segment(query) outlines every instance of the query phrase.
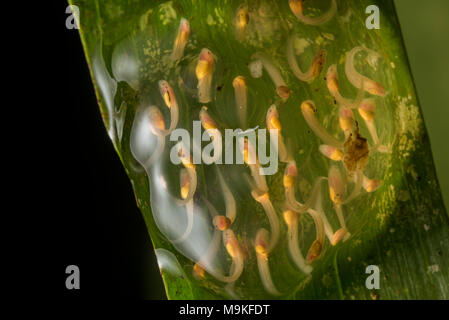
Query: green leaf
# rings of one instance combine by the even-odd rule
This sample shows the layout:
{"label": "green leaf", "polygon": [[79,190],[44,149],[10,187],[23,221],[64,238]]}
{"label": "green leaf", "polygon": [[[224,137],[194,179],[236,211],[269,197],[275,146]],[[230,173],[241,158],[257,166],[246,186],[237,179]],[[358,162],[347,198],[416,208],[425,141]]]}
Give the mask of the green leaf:
{"label": "green leaf", "polygon": [[[330,21],[318,26],[307,25],[298,20],[292,12],[287,1],[250,0],[246,1],[213,1],[183,0],[165,1],[119,0],[111,1],[73,0],[69,3],[80,7],[80,33],[105,125],[133,186],[138,205],[143,215],[156,252],[169,299],[273,298],[294,299],[449,299],[449,259],[445,249],[449,244],[449,222],[436,177],[428,138],[410,72],[393,3],[389,1],[337,1],[338,9]],[[207,165],[203,163],[196,166],[198,182],[194,198],[195,221],[191,236],[182,244],[174,244],[168,231],[171,227],[186,228],[187,222],[184,206],[179,206],[173,198],[179,198],[179,173],[182,166],[170,162],[170,149],[176,144],[166,137],[164,152],[154,166],[145,170],[141,164],[143,155],[150,156],[156,136],[148,132],[143,144],[148,143],[149,150],[141,150],[139,163],[131,151],[133,123],[141,118],[146,106],[155,105],[162,113],[168,127],[170,115],[159,92],[158,81],[165,80],[173,87],[180,109],[178,127],[193,133],[193,120],[198,120],[201,107],[207,105],[209,113],[223,133],[225,128],[239,128],[238,114],[234,99],[233,79],[240,74],[246,78],[248,90],[248,128],[266,128],[266,112],[273,103],[277,106],[284,138],[298,167],[299,175],[295,186],[297,200],[306,201],[315,178],[328,175],[330,165],[338,165],[346,180],[346,198],[354,187],[344,166],[325,157],[319,151],[320,140],[310,129],[301,112],[301,102],[312,99],[317,107],[316,117],[329,133],[340,141],[346,139],[339,126],[338,108],[323,79],[330,65],[337,64],[340,94],[353,99],[359,92],[345,76],[345,64],[349,51],[357,45],[376,51],[379,56],[362,51],[355,56],[355,67],[362,74],[382,84],[387,93],[384,97],[365,95],[374,99],[376,106],[374,122],[382,143],[390,149],[385,153],[371,151],[364,175],[381,181],[381,186],[373,192],[363,192],[342,207],[351,238],[334,246],[326,239],[320,257],[312,262],[313,270],[308,276],[296,267],[288,250],[287,226],[282,216],[284,201],[283,178],[285,163],[279,163],[278,173],[266,176],[269,192],[280,226],[280,240],[267,258],[272,281],[281,294],[273,297],[265,288],[260,278],[254,245],[255,237],[260,227],[272,231],[263,207],[252,196],[243,174],[250,172],[246,164]],[[233,285],[225,285],[208,272],[203,279],[193,276],[193,265],[207,250],[214,234],[208,201],[221,213],[225,213],[225,204],[217,173],[218,167],[237,202],[237,217],[231,226],[245,255],[243,273]],[[326,61],[320,75],[310,83],[297,80],[286,59],[286,41],[293,32],[298,35],[294,43],[295,57],[302,71],[308,69],[319,47],[327,52]],[[248,66],[255,52],[263,52],[274,61],[291,93],[285,101],[277,95],[274,84],[265,69],[261,78],[252,78]],[[215,57],[212,85],[212,102],[198,102],[195,68],[202,48],[208,48]],[[173,62],[170,58],[181,17],[189,20],[191,32],[181,59]],[[299,246],[304,255],[315,238],[315,223],[308,214],[299,217]],[[321,188],[321,205],[334,231],[341,227],[328,192],[327,181]],[[236,13],[241,3],[247,3],[249,19],[243,42],[237,40],[234,28]],[[215,273],[228,274],[232,260],[221,243],[218,252],[210,262]],[[316,17],[328,10],[331,1],[306,1],[303,14]],[[367,29],[365,8],[370,5],[378,6],[380,14],[380,29]],[[380,289],[369,290],[365,285],[369,264],[380,267]],[[373,148],[375,144],[363,120],[357,111],[353,110],[362,135]]]}

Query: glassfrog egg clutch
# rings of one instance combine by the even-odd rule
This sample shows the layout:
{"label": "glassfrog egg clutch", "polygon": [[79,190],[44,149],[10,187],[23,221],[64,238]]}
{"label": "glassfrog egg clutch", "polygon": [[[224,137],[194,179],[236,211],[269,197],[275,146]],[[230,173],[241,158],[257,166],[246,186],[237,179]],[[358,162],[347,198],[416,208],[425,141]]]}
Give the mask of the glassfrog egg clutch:
{"label": "glassfrog egg clutch", "polygon": [[78,24],[105,125],[129,177],[153,243],[168,297],[172,299],[412,299],[449,297],[449,258],[439,253],[449,242],[449,223],[436,178],[429,142],[415,93],[394,7],[391,1],[303,0],[194,1],[184,0],[162,1],[126,0],[104,1],[72,0],[71,4],[79,7]]}

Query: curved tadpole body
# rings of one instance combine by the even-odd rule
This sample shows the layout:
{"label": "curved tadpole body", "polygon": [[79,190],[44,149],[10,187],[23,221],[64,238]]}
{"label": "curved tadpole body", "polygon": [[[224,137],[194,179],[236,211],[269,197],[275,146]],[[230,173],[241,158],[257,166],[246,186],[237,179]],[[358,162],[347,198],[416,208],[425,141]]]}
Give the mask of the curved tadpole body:
{"label": "curved tadpole body", "polygon": [[[230,271],[228,276],[225,276],[215,269],[211,268],[207,270],[209,273],[219,281],[227,283],[232,283],[238,280],[243,271],[244,265],[244,257],[243,252],[234,233],[230,228],[221,232],[216,230],[211,245],[205,255],[201,260],[194,265],[194,273],[197,277],[204,278],[205,276],[203,265],[209,262],[216,255],[220,237],[221,236],[227,252],[232,257],[232,263],[230,267]],[[215,239],[218,233],[218,241]]]}
{"label": "curved tadpole body", "polygon": [[348,107],[341,105],[339,111],[339,123],[340,127],[344,133],[345,137],[345,140],[347,140],[353,129],[355,122],[354,116],[352,110]]}
{"label": "curved tadpole body", "polygon": [[228,229],[234,221],[236,217],[236,204],[235,199],[225,181],[220,172],[218,168],[216,169],[221,189],[223,193],[226,210],[226,216],[220,215],[216,215],[213,220],[213,224],[217,230],[223,231]]}
{"label": "curved tadpole body", "polygon": [[337,234],[334,235],[335,240],[331,241],[337,243],[344,235],[344,241],[348,239],[350,235],[347,229],[343,214],[342,207],[344,197],[345,187],[341,173],[337,166],[331,165],[329,169],[329,174],[328,178],[329,186],[329,191],[330,197],[333,203],[341,227],[345,230],[337,231]]}
{"label": "curved tadpole body", "polygon": [[217,169],[217,173],[219,180],[220,186],[222,190],[225,202],[226,212],[226,216],[229,220],[231,224],[233,223],[236,217],[236,204],[235,199],[224,179],[218,168]]}
{"label": "curved tadpole body", "polygon": [[[205,278],[205,271],[204,266],[209,266],[208,270],[210,274],[217,274],[217,272],[211,271],[212,267],[211,263],[215,258],[219,250],[221,241],[222,239],[222,235],[220,231],[216,228],[213,235],[212,239],[205,253],[201,257],[199,261],[195,264],[193,269],[194,275],[198,278]],[[203,200],[208,208],[208,211],[213,221],[219,215],[217,211],[213,205],[202,195],[202,202]]]}
{"label": "curved tadpole body", "polygon": [[288,162],[290,161],[286,146],[285,145],[283,137],[281,133],[282,126],[279,120],[279,115],[275,104],[271,105],[267,112],[266,119],[267,130],[277,130],[278,132],[277,151],[281,162]]}
{"label": "curved tadpole body", "polygon": [[195,278],[200,279],[204,279],[206,277],[206,273],[204,268],[202,264],[198,262],[193,265],[193,274]]}
{"label": "curved tadpole body", "polygon": [[272,280],[269,267],[268,256],[269,255],[268,246],[269,232],[266,229],[262,228],[258,230],[255,239],[254,246],[256,254],[259,273],[261,281],[267,292],[273,295],[280,295],[280,293],[275,286]]}
{"label": "curved tadpole body", "polygon": [[284,172],[283,183],[285,191],[285,195],[286,203],[293,209],[298,212],[304,212],[308,209],[306,206],[298,202],[295,197],[295,184],[298,172],[297,171],[296,162],[293,160],[286,165]]}
{"label": "curved tadpole body", "polygon": [[323,219],[317,211],[311,208],[310,207],[307,211],[311,216],[314,221],[316,232],[316,238],[313,242],[308,250],[306,257],[306,263],[310,264],[319,257],[322,251],[324,243],[324,238],[325,236]]}
{"label": "curved tadpole body", "polygon": [[349,195],[349,196],[345,198],[342,204],[346,204],[348,203],[357,197],[360,193],[363,186],[364,176],[362,170],[357,170],[351,174],[355,184],[352,191]]}
{"label": "curved tadpole body", "polygon": [[320,199],[321,189],[321,181],[327,178],[321,177],[316,178],[308,199],[303,205],[295,199],[294,188],[295,180],[296,182],[297,172],[296,164],[293,160],[286,165],[283,179],[283,183],[285,190],[285,195],[287,208],[298,213],[306,213],[310,214],[314,221],[316,230],[316,239],[312,244],[308,251],[307,258],[307,263],[313,262],[320,254],[324,243],[325,229],[325,222],[328,224],[327,221],[323,221],[323,217],[315,210],[311,207]]}
{"label": "curved tadpole body", "polygon": [[319,151],[325,156],[330,159],[334,161],[341,161],[343,158],[344,154],[342,150],[338,148],[331,146],[323,144],[319,146]]}
{"label": "curved tadpole body", "polygon": [[340,170],[335,165],[331,165],[329,169],[328,177],[329,185],[329,189],[330,197],[333,203],[337,205],[341,205],[343,201],[344,195],[344,188],[345,188],[341,174]]}
{"label": "curved tadpole body", "polygon": [[286,84],[278,68],[274,64],[270,58],[265,54],[261,52],[257,52],[252,55],[251,59],[260,61],[272,80],[276,87],[276,92],[278,96],[285,100],[290,96],[290,90]]}
{"label": "curved tadpole body", "polygon": [[326,83],[329,91],[334,98],[336,103],[347,108],[355,109],[359,107],[362,100],[364,96],[364,87],[363,83],[360,86],[356,98],[352,100],[342,97],[339,91],[338,79],[337,66],[336,64],[332,64],[328,69],[326,75]]}
{"label": "curved tadpole body", "polygon": [[243,4],[238,7],[238,8],[236,12],[234,24],[235,28],[235,32],[236,38],[239,42],[243,42],[245,38],[246,34],[246,30],[249,22],[250,17],[249,15],[248,8],[247,4]]}
{"label": "curved tadpole body", "polygon": [[284,188],[289,189],[294,188],[294,186],[298,172],[297,169],[295,160],[291,160],[286,166],[285,170],[284,171],[283,182]]}
{"label": "curved tadpole body", "polygon": [[170,110],[170,125],[169,129],[163,131],[163,135],[168,135],[177,127],[179,116],[179,108],[176,97],[172,88],[168,83],[168,82],[164,80],[160,80],[158,84],[159,86],[160,93],[166,105]]}
{"label": "curved tadpole body", "polygon": [[378,189],[381,185],[381,181],[376,179],[371,179],[363,175],[363,178],[362,185],[366,192],[371,193],[369,192],[373,192]]}
{"label": "curved tadpole body", "polygon": [[183,55],[185,46],[188,40],[190,33],[190,26],[189,21],[184,18],[181,18],[180,23],[177,34],[175,39],[172,53],[171,58],[174,61],[180,59]]}
{"label": "curved tadpole body", "polygon": [[295,76],[300,80],[310,83],[320,74],[324,66],[326,59],[327,52],[323,49],[320,49],[315,56],[310,67],[306,72],[302,72],[298,65],[295,57],[294,48],[293,43],[294,45],[294,40],[296,35],[292,34],[294,35],[290,36],[287,42],[287,60],[290,67]]}
{"label": "curved tadpole body", "polygon": [[321,211],[317,211],[318,214],[322,217],[324,224],[324,228],[326,235],[328,238],[332,246],[336,246],[342,239],[345,241],[349,238],[350,234],[348,232],[346,228],[339,228],[335,233],[333,230],[331,226],[325,217],[325,213]]}
{"label": "curved tadpole body", "polygon": [[298,239],[298,228],[299,214],[291,210],[288,209],[283,212],[283,217],[288,229],[288,244],[289,252],[293,260],[299,269],[306,274],[308,274],[314,269],[309,265],[307,265],[304,258],[299,246]]}
{"label": "curved tadpole body", "polygon": [[[194,216],[194,207],[193,198],[188,201],[186,205],[185,205],[187,213],[187,226],[183,234],[178,238],[174,240],[169,240],[173,243],[178,243],[183,241],[188,238],[193,228]],[[187,169],[183,168],[180,172],[180,191],[181,197],[184,201],[188,197],[190,188],[191,181],[190,176]]]}
{"label": "curved tadpole body", "polygon": [[318,121],[316,117],[316,108],[314,102],[310,100],[307,100],[301,103],[301,110],[305,120],[314,133],[326,144],[338,148],[343,148],[343,143],[339,141],[328,133],[322,126]]}
{"label": "curved tadpole body", "polygon": [[238,112],[239,121],[242,128],[244,131],[247,127],[247,84],[245,78],[242,76],[237,76],[233,81],[232,85],[233,85],[235,96],[235,101]]}
{"label": "curved tadpole body", "polygon": [[213,218],[212,222],[215,228],[213,241],[208,249],[207,255],[201,260],[208,259],[204,262],[210,262],[216,254],[218,250],[219,242],[216,242],[217,233],[221,231],[223,232],[223,242],[228,252],[233,259],[230,269],[230,276],[226,277],[214,270],[209,272],[220,281],[229,283],[229,285],[226,290],[230,291],[231,295],[234,294],[233,291],[234,282],[238,279],[243,270],[243,261],[244,257],[233,232],[229,229],[235,219],[236,213],[236,207],[235,200],[218,169],[216,170],[219,177],[221,187],[225,198],[226,216],[220,215],[212,204],[205,198],[202,199],[206,204]]}
{"label": "curved tadpole body", "polygon": [[320,217],[323,223],[324,231],[331,245],[335,246],[342,238],[347,232],[347,230],[343,228],[338,229],[334,234],[334,232],[324,212],[323,211],[321,203],[322,199],[321,191],[317,196],[315,211]]}
{"label": "curved tadpole body", "polygon": [[322,180],[327,179],[324,177],[320,177],[316,178],[314,184],[307,201],[303,204],[297,201],[295,197],[295,189],[294,187],[297,175],[297,170],[295,161],[291,160],[287,165],[285,169],[283,179],[283,183],[285,191],[285,197],[287,205],[296,212],[301,213],[307,212],[308,209],[312,207],[313,203],[317,200],[317,196],[320,192],[321,185],[320,184]]}
{"label": "curved tadpole body", "polygon": [[200,103],[207,103],[211,101],[211,86],[212,78],[214,67],[214,57],[211,51],[207,48],[203,48],[199,56],[198,63],[197,63],[195,71],[198,82],[197,89],[198,87],[198,98]]}
{"label": "curved tadpole body", "polygon": [[363,50],[367,51],[369,54],[373,54],[377,56],[380,54],[372,50],[358,46],[352,49],[348,54],[345,65],[345,72],[348,79],[351,84],[355,87],[359,89],[363,86],[364,90],[373,95],[381,96],[385,96],[386,92],[382,85],[373,80],[366,77],[357,72],[354,66],[354,58],[357,53]]}
{"label": "curved tadpole body", "polygon": [[358,109],[359,114],[363,119],[373,140],[373,149],[383,153],[388,152],[388,148],[384,145],[382,145],[380,140],[378,136],[376,127],[374,123],[374,116],[376,107],[374,99],[370,98],[362,100],[360,107]]}
{"label": "curved tadpole body", "polygon": [[348,229],[341,227],[343,228],[338,229],[333,235],[331,242],[332,245],[334,246],[338,244],[341,240],[345,241],[350,237],[350,233],[346,230]]}
{"label": "curved tadpole body", "polygon": [[221,135],[214,120],[210,116],[207,111],[209,109],[205,106],[203,106],[200,111],[199,115],[201,123],[204,129],[208,133],[210,138],[212,142],[214,155],[212,157],[208,154],[204,153],[202,155],[206,163],[213,163],[217,161],[221,157],[222,153],[222,148]]}
{"label": "curved tadpole body", "polygon": [[269,221],[270,227],[270,235],[271,235],[269,243],[266,249],[267,253],[270,253],[276,245],[279,239],[280,229],[279,220],[275,210],[269,198],[269,194],[267,193],[259,194],[255,189],[250,192],[254,199],[262,205]]}
{"label": "curved tadpole body", "polygon": [[373,140],[374,145],[377,145],[379,143],[379,139],[377,133],[374,122],[374,115],[376,107],[375,104],[374,99],[370,98],[372,99],[364,99],[362,102],[358,111],[360,115],[363,119]]}
{"label": "curved tadpole body", "polygon": [[326,12],[321,15],[317,17],[310,17],[303,15],[304,4],[305,0],[289,0],[289,5],[291,10],[298,19],[305,24],[312,25],[319,25],[323,24],[332,19],[337,12],[337,5],[335,0],[331,0],[330,8]]}
{"label": "curved tadpole body", "polygon": [[265,175],[261,175],[260,170],[261,170],[261,166],[258,159],[256,155],[256,150],[247,138],[238,138],[238,143],[243,144],[243,148],[239,148],[240,150],[243,149],[243,160],[249,167],[256,186],[256,189],[262,192],[268,192],[268,187],[266,181]]}
{"label": "curved tadpole body", "polygon": [[230,228],[222,232],[223,238],[223,242],[227,251],[227,252],[232,259],[232,264],[230,270],[231,271],[229,276],[224,276],[217,274],[213,274],[219,281],[231,283],[229,282],[235,282],[239,278],[243,271],[244,263],[244,257],[243,252],[234,233]]}
{"label": "curved tadpole body", "polygon": [[231,225],[231,223],[230,219],[225,216],[221,215],[216,215],[218,216],[214,217],[213,222],[214,227],[218,230],[221,231],[227,230]]}
{"label": "curved tadpole body", "polygon": [[150,127],[152,132],[156,137],[156,146],[152,154],[149,159],[145,162],[144,167],[147,168],[151,167],[155,162],[161,155],[165,147],[165,135],[159,133],[166,131],[165,130],[165,124],[164,119],[162,114],[157,107],[151,105],[148,109],[148,116],[150,123]]}
{"label": "curved tadpole body", "polygon": [[182,163],[187,171],[190,182],[186,197],[181,200],[176,198],[177,203],[180,205],[185,205],[192,199],[197,187],[197,179],[196,168],[191,156],[187,149],[182,143],[178,143],[178,155]]}

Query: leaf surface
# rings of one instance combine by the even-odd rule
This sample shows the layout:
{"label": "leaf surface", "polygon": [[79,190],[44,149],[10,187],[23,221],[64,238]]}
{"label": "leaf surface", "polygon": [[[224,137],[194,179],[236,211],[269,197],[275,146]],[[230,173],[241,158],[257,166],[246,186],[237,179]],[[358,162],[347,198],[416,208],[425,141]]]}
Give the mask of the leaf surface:
{"label": "leaf surface", "polygon": [[[415,92],[396,14],[392,1],[337,1],[337,13],[330,21],[318,26],[306,25],[297,19],[290,9],[288,1],[248,1],[249,23],[243,41],[238,41],[235,32],[236,13],[243,1],[164,1],[118,0],[110,1],[70,0],[80,8],[80,33],[105,125],[133,186],[138,205],[143,215],[160,264],[168,299],[273,298],[298,299],[449,299],[449,261],[446,248],[449,244],[449,222],[436,177],[429,141]],[[331,64],[337,65],[340,92],[344,97],[355,98],[359,92],[345,76],[345,63],[349,52],[357,45],[376,51],[380,56],[359,52],[355,58],[355,67],[362,74],[380,83],[386,90],[385,97],[371,96],[376,103],[375,124],[379,136],[390,152],[371,152],[364,175],[382,181],[376,192],[363,192],[342,208],[351,238],[332,247],[326,238],[320,257],[312,263],[313,271],[308,276],[296,268],[288,251],[287,227],[282,217],[284,198],[283,176],[285,164],[280,162],[277,174],[266,176],[270,196],[280,225],[280,240],[268,257],[271,277],[281,296],[270,295],[262,284],[253,246],[258,228],[271,229],[263,207],[253,199],[243,174],[251,172],[245,164],[196,165],[198,184],[194,197],[195,219],[192,235],[182,244],[171,243],[173,228],[184,229],[187,224],[186,211],[172,200],[179,197],[179,173],[182,166],[170,162],[170,150],[176,144],[167,137],[164,152],[153,167],[145,169],[131,151],[133,125],[150,104],[160,109],[168,128],[170,116],[159,91],[158,82],[165,79],[173,88],[179,104],[179,127],[193,134],[193,120],[199,120],[200,109],[204,104],[220,129],[240,127],[232,81],[238,74],[246,78],[248,90],[247,128],[266,128],[266,113],[271,104],[276,104],[284,137],[296,162],[299,173],[296,189],[297,200],[305,201],[316,178],[328,175],[329,166],[336,163],[323,156],[318,149],[322,143],[309,127],[301,112],[301,102],[312,99],[317,107],[316,117],[331,135],[340,141],[345,139],[338,120],[338,108],[326,85],[325,74]],[[204,255],[213,239],[214,231],[205,198],[222,214],[226,210],[217,167],[236,200],[237,216],[232,226],[245,256],[243,273],[233,285],[226,285],[207,272],[204,280],[193,276],[193,265]],[[298,35],[294,43],[295,58],[301,70],[307,70],[319,48],[326,50],[326,61],[320,75],[310,83],[297,80],[286,59],[286,41],[293,32]],[[212,101],[205,104],[198,101],[195,68],[202,48],[208,48],[216,58],[212,81]],[[262,52],[271,58],[291,92],[285,102],[277,94],[272,80],[264,68],[261,78],[253,78],[248,67],[255,52]],[[181,17],[190,21],[190,34],[182,58],[174,62],[170,58]],[[311,217],[303,213],[299,220],[299,247],[305,254],[315,237],[315,226]],[[210,267],[221,275],[229,272],[232,261],[221,243]],[[335,231],[339,225],[326,183],[322,183],[322,208]],[[369,264],[380,267],[380,289],[367,290],[365,269]],[[369,30],[365,27],[366,7],[374,4],[379,8],[381,28]],[[331,1],[306,1],[303,14],[317,16],[328,10]],[[364,122],[357,111],[353,110],[362,135],[372,147],[374,143]],[[149,156],[154,147],[154,135],[148,134],[148,140],[144,139],[144,156]],[[347,180],[346,194],[350,194],[354,184]]]}

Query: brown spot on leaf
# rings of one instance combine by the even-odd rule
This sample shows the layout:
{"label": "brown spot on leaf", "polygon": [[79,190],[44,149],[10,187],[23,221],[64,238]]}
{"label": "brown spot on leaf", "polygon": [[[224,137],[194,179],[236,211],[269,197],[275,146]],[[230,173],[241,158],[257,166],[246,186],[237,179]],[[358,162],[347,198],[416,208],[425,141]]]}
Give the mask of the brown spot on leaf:
{"label": "brown spot on leaf", "polygon": [[348,138],[344,144],[345,152],[343,159],[344,164],[349,173],[352,173],[358,170],[364,170],[368,162],[369,158],[369,149],[368,144],[366,138],[362,137],[359,132],[358,122],[356,120],[354,131],[350,134]]}

